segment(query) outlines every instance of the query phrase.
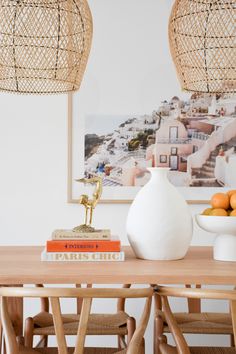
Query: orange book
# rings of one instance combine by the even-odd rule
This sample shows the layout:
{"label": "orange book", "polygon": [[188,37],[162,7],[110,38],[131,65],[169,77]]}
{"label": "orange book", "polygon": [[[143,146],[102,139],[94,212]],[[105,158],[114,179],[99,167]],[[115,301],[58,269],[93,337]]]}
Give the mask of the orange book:
{"label": "orange book", "polygon": [[116,239],[112,239],[110,240],[57,240],[53,240],[47,241],[46,247],[46,251],[49,252],[120,252],[121,249],[120,240]]}

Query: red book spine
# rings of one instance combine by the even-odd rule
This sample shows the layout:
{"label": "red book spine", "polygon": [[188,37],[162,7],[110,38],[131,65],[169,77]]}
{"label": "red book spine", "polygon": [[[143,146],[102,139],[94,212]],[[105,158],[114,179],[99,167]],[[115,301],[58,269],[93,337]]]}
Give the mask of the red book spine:
{"label": "red book spine", "polygon": [[49,240],[51,241],[47,241],[46,247],[46,251],[49,252],[120,252],[121,249],[120,240],[97,240],[99,241],[93,240],[89,241],[85,240],[67,240],[69,241],[61,240]]}

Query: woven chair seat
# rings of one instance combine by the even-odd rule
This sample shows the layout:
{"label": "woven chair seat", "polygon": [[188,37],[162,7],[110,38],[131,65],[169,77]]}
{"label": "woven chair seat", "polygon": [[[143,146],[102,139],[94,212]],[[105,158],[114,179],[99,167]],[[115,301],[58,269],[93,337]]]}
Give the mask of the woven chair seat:
{"label": "woven chair seat", "polygon": [[[174,315],[179,327],[183,333],[193,333],[198,334],[196,333],[215,334],[233,334],[232,320],[230,314],[224,313],[174,313]],[[170,332],[167,323],[164,327],[164,332]],[[159,314],[164,317],[163,312],[159,311]]]}
{"label": "woven chair seat", "polygon": [[[126,354],[127,350],[125,349],[121,351],[117,351],[120,349],[114,348],[85,348],[84,350],[84,354]],[[56,348],[38,348],[34,349],[22,347],[20,347],[20,354],[58,354],[58,349]],[[69,354],[73,354],[74,350],[74,348],[68,348],[68,352]]]}
{"label": "woven chair seat", "polygon": [[[95,334],[104,335],[111,335],[115,334],[126,335],[127,333],[127,328],[126,324],[129,316],[125,312],[121,311],[114,314],[90,314],[88,323],[87,334],[92,335],[97,335]],[[34,335],[55,335],[55,331],[54,327],[52,314],[45,312],[40,312],[33,318],[34,324]],[[77,334],[78,324],[80,315],[70,314],[63,314],[62,317],[64,325],[64,329],[65,335],[73,335]]]}
{"label": "woven chair seat", "polygon": [[[193,354],[235,354],[235,348],[231,347],[190,347],[190,353]],[[177,349],[177,348],[172,346],[168,346],[168,350],[163,347],[162,349],[164,354],[178,354]]]}
{"label": "woven chair seat", "polygon": [[236,352],[235,348],[231,347],[195,347],[191,347],[190,350],[191,354],[235,354]]}

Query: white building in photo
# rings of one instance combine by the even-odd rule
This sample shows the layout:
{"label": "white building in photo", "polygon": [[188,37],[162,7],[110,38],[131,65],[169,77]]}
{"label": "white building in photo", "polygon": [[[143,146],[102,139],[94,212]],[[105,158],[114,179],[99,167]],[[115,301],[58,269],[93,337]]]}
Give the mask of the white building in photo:
{"label": "white building in photo", "polygon": [[[147,182],[149,175],[146,169],[148,166],[169,167],[171,182],[179,186],[217,186],[230,185],[236,173],[234,169],[234,161],[236,141],[236,118],[235,107],[236,101],[235,97],[218,97],[206,95],[192,94],[191,98],[185,101],[176,96],[169,101],[163,101],[160,106],[149,114],[124,116],[124,120],[119,116],[117,126],[107,135],[97,135],[95,130],[93,134],[100,142],[100,146],[91,147],[95,152],[85,160],[85,171],[88,175],[97,173],[104,176],[104,183],[110,186],[114,185],[127,186],[140,186]],[[100,128],[103,123],[101,116],[99,120]],[[224,156],[217,157],[223,152]]]}

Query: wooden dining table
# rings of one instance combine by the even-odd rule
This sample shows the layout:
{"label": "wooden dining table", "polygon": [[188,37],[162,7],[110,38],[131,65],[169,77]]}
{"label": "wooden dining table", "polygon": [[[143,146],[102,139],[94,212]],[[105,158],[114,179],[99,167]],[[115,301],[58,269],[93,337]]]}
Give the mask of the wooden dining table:
{"label": "wooden dining table", "polygon": [[[227,262],[217,261],[213,259],[213,247],[195,246],[190,247],[186,255],[183,259],[174,261],[157,261],[137,259],[130,246],[124,246],[125,256],[125,262],[42,262],[40,258],[43,247],[39,246],[0,246],[0,283],[3,286],[22,286],[28,284],[84,284],[88,283],[97,284],[191,284],[226,285],[236,285],[236,262]],[[14,323],[17,334],[22,336],[23,326],[23,304],[21,300],[12,298],[9,302],[9,310]]]}

